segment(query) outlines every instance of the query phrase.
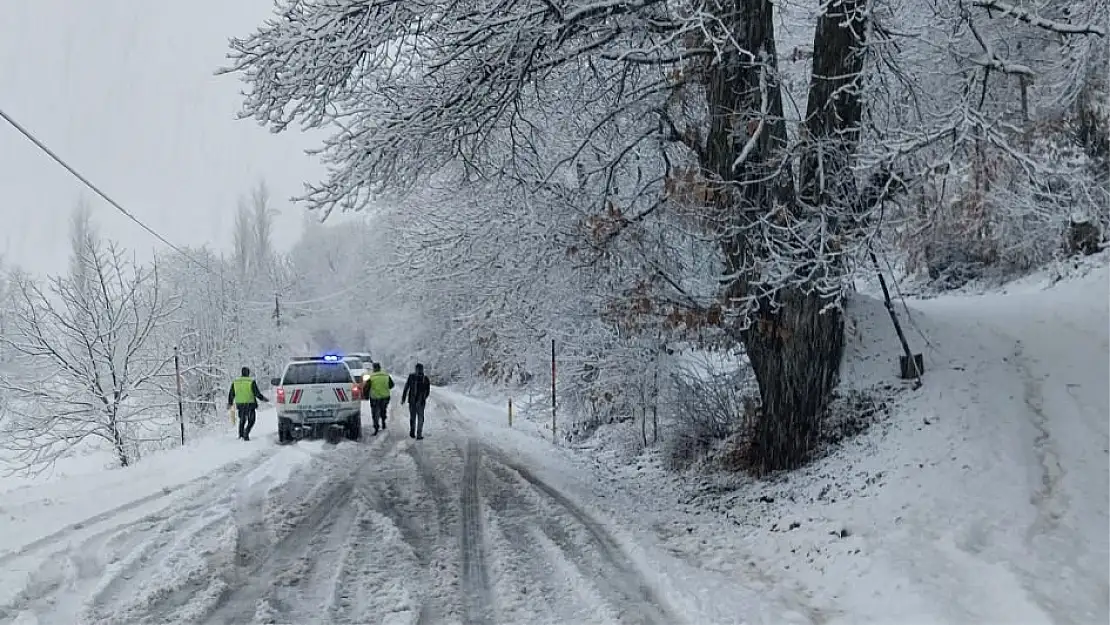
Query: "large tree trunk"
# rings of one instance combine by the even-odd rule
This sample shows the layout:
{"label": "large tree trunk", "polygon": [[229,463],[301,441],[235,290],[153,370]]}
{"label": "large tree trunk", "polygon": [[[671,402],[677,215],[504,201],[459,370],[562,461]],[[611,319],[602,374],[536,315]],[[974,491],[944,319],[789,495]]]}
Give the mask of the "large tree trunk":
{"label": "large tree trunk", "polygon": [[760,416],[756,423],[751,442],[752,469],[760,473],[795,468],[809,457],[818,440],[821,421],[838,380],[839,368],[843,353],[844,331],[842,316],[837,309],[822,312],[829,302],[815,292],[805,292],[798,288],[789,288],[779,292],[778,298],[781,308],[772,312],[767,305],[763,305],[752,325],[744,334],[744,343],[758,382],[762,403]]}
{"label": "large tree trunk", "polygon": [[[782,309],[775,313],[763,306],[756,321],[746,335],[746,344],[761,390],[764,414],[754,435],[753,449],[763,471],[792,468],[807,460],[818,441],[821,421],[838,380],[844,341],[844,326],[841,310],[819,293],[802,285],[779,294]],[[819,20],[815,32],[811,85],[809,90],[796,210],[797,215],[823,219],[821,213],[836,210],[850,218],[852,208],[859,207],[859,193],[850,164],[858,140],[862,109],[858,80],[863,67],[863,44],[867,0],[831,0]],[[824,265],[826,277],[835,280],[843,268],[838,261]],[[846,225],[842,219],[831,222],[833,227]]]}
{"label": "large tree trunk", "polygon": [[[735,0],[735,12],[722,14],[733,24],[733,35],[741,48],[755,52],[755,58],[734,54],[712,68],[706,86],[712,120],[702,167],[723,183],[717,206],[735,231],[723,245],[731,282],[727,289],[730,298],[739,299],[749,295],[750,278],[761,262],[760,251],[750,246],[744,229],[760,215],[772,210],[787,210],[798,216],[821,208],[828,171],[820,153],[810,150],[802,160],[801,190],[796,196],[785,152],[787,138],[777,77],[772,4],[766,0]],[[802,283],[779,291],[774,306],[768,298],[760,297],[754,321],[742,336],[759,385],[763,408],[753,434],[751,459],[759,472],[793,468],[804,462],[817,442],[820,421],[837,382],[843,351],[844,332],[842,316],[811,284]],[[853,144],[859,121],[859,92],[852,90],[838,91],[853,66],[849,80],[855,80],[863,57],[848,52],[863,39],[863,23],[857,19],[845,20],[847,4],[835,1],[819,21],[815,37],[814,73],[806,129],[808,134]],[[836,166],[837,179],[844,183],[848,168]],[[851,16],[859,15],[855,9],[867,0],[851,1]],[[747,145],[747,157],[738,166],[734,163]],[[835,150],[843,157],[851,150]],[[850,136],[840,134],[848,127]]]}

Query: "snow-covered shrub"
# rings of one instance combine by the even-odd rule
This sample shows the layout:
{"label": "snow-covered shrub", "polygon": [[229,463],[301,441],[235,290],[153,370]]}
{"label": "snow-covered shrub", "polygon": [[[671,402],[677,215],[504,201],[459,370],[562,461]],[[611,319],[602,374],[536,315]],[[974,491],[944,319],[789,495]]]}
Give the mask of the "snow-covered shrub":
{"label": "snow-covered shrub", "polygon": [[754,378],[748,368],[724,372],[674,375],[674,394],[670,403],[674,430],[666,439],[666,455],[670,469],[684,470],[705,457],[722,441],[749,432],[756,416],[754,397]]}

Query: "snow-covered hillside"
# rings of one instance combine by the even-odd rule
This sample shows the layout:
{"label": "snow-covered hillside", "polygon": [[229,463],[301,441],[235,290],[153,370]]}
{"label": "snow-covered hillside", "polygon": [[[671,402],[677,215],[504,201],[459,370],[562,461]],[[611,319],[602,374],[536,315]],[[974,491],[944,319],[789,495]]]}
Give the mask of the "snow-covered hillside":
{"label": "snow-covered hillside", "polygon": [[[909,302],[909,338],[916,351],[925,352],[926,372],[923,387],[900,394],[888,418],[825,458],[795,473],[760,481],[724,476],[673,479],[669,500],[686,501],[670,521],[672,549],[711,568],[734,571],[738,579],[796,591],[797,603],[812,621],[854,623],[1096,623],[1110,619],[1108,483],[1110,363],[1107,266],[1059,283],[1042,275],[1016,282],[1000,293],[951,296]],[[861,387],[896,379],[899,345],[882,302],[861,296],[849,307],[855,326],[845,367],[846,385]],[[658,457],[615,470],[620,479],[659,491]]]}

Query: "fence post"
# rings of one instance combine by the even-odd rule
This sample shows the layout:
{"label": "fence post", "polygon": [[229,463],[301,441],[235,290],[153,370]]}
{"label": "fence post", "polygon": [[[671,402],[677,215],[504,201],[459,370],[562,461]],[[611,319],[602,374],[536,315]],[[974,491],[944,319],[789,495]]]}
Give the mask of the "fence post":
{"label": "fence post", "polygon": [[180,440],[183,447],[185,444],[185,425],[183,409],[183,403],[181,377],[179,358],[179,349],[177,345],[174,348],[174,361],[179,413]]}
{"label": "fence post", "polygon": [[551,339],[551,386],[552,408],[552,431],[553,443],[557,444],[556,428],[557,424],[556,417],[556,371],[555,348],[555,340]]}
{"label": "fence post", "polygon": [[511,429],[513,422],[513,408],[511,396],[508,400],[508,424]]}

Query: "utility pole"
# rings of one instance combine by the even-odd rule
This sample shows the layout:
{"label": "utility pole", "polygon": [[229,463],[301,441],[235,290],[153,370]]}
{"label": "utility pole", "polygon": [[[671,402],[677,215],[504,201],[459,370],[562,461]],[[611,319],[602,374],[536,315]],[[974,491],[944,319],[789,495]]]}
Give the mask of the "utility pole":
{"label": "utility pole", "polygon": [[279,293],[275,291],[274,296],[274,311],[272,315],[275,321],[275,326],[279,328],[281,327],[281,314],[279,297]]}
{"label": "utility pole", "polygon": [[273,338],[266,343],[266,367],[274,366],[276,360],[282,349],[281,333],[282,324],[279,291],[274,290],[274,309],[272,315],[275,325],[275,330],[273,334]]}
{"label": "utility pole", "polygon": [[183,403],[181,377],[179,357],[179,349],[176,345],[174,348],[174,363],[176,376],[177,398],[178,400],[179,414],[180,440],[183,447],[185,443],[185,425],[183,409]]}

